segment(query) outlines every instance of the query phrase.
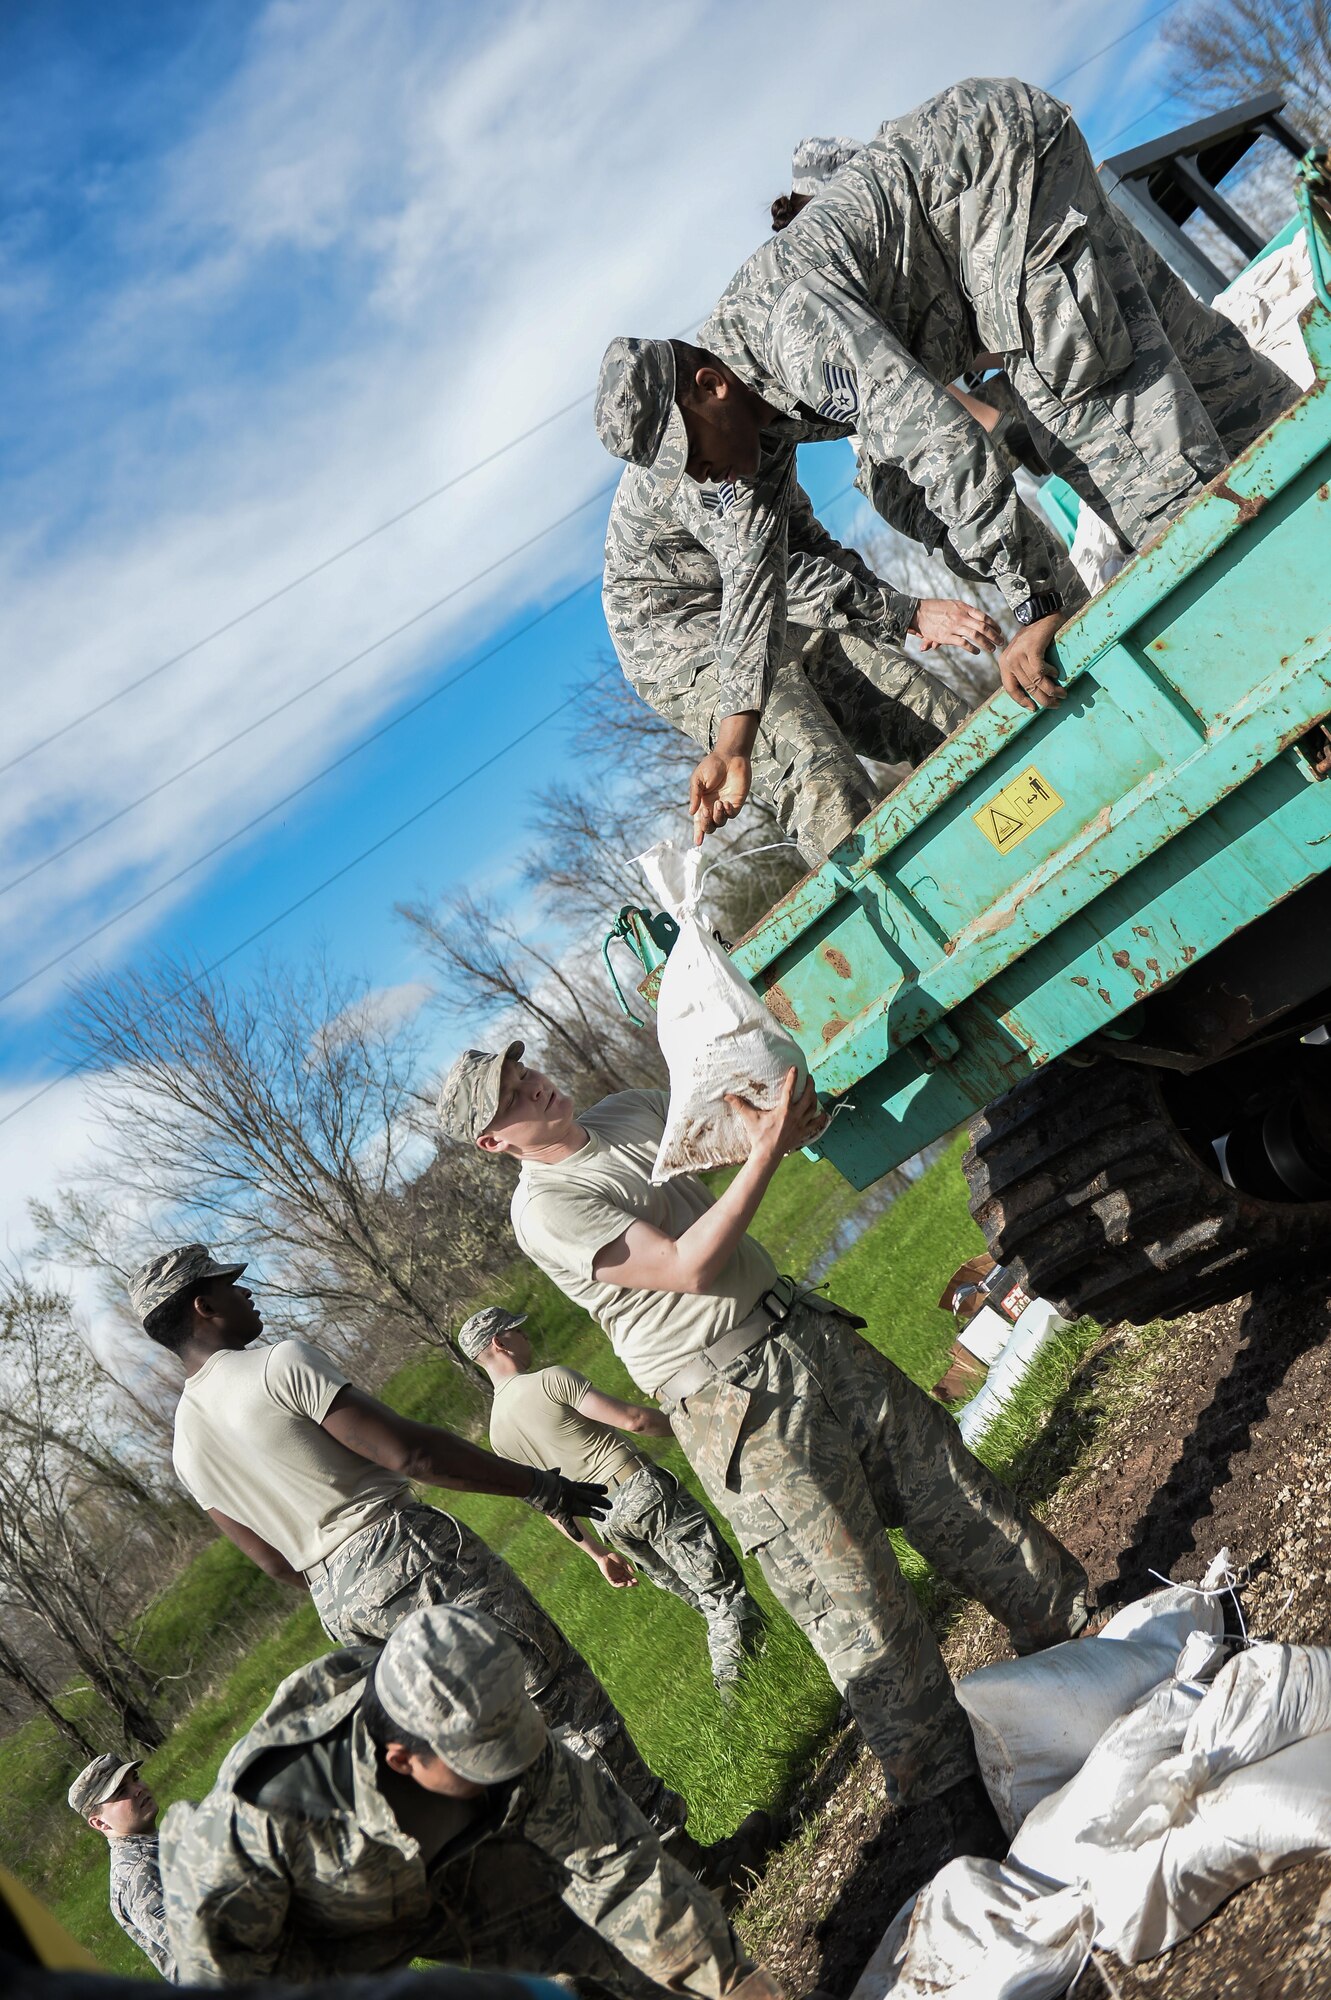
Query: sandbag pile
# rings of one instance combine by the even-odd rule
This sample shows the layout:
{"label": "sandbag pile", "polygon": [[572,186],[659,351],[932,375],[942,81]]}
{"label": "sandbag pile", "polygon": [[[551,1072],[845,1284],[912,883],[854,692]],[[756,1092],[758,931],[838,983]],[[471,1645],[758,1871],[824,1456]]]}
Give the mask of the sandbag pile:
{"label": "sandbag pile", "polygon": [[702,914],[702,852],[664,841],[638,860],[660,902],[679,922],[679,934],[663,967],[656,1004],[657,1035],[670,1077],[670,1101],[666,1125],[651,1176],[659,1184],[678,1174],[737,1164],[749,1156],[749,1134],[741,1118],[725,1098],[731,1092],[761,1110],[777,1103],[788,1071],[794,1066],[801,1090],[809,1072],[799,1045],[777,1021],[713,935]]}
{"label": "sandbag pile", "polygon": [[[1197,1591],[1162,1590],[1127,1611],[1118,1638],[1101,1637],[976,1674],[957,1686],[973,1722],[996,1809],[1017,1830],[1007,1860],[950,1862],[893,1921],[852,2000],[1058,2000],[1094,1945],[1131,1964],[1157,1956],[1193,1932],[1228,1896],[1258,1877],[1331,1848],[1331,1649],[1256,1643],[1219,1666],[1224,1651],[1207,1586],[1224,1553]],[[1176,1651],[1173,1668],[1143,1694],[1130,1696],[1146,1648],[1165,1656],[1180,1630],[1188,1596],[1212,1608]],[[1077,1756],[1091,1723],[1068,1712],[1087,1702],[1097,1718],[1123,1693],[1130,1701]],[[999,1724],[998,1675],[1016,1714]],[[1057,1787],[1049,1782],[1072,1756],[1078,1765]],[[1090,1655],[1083,1667],[1059,1655]],[[989,1678],[977,1701],[971,1684]]]}

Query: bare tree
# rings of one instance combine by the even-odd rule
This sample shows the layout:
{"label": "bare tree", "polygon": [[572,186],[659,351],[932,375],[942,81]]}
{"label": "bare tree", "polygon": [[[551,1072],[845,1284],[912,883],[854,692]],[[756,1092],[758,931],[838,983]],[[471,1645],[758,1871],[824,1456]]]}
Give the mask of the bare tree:
{"label": "bare tree", "polygon": [[1180,97],[1203,111],[1220,110],[1235,102],[1275,89],[1284,91],[1290,120],[1324,146],[1331,138],[1331,9],[1326,0],[1211,0],[1211,4],[1181,8],[1171,15],[1160,32],[1173,57],[1170,78]]}
{"label": "bare tree", "polygon": [[[70,1362],[79,1345],[68,1298],[30,1285],[19,1273],[6,1273],[0,1304],[0,1617],[9,1629],[27,1619],[44,1630],[60,1658],[75,1667],[110,1710],[125,1738],[154,1748],[165,1739],[152,1680],[121,1636],[130,1610],[130,1557],[136,1541],[142,1548],[162,1514],[157,1498],[132,1466],[109,1451],[76,1398],[77,1365]],[[9,1678],[50,1714],[53,1706],[48,1681],[31,1667]]]}
{"label": "bare tree", "polygon": [[262,1258],[270,1295],[303,1320],[320,1313],[333,1333],[388,1321],[451,1352],[448,1319],[457,1290],[453,1274],[479,1249],[493,1222],[476,1199],[450,1217],[445,1261],[421,1255],[405,1194],[428,1154],[419,1132],[424,1053],[415,1016],[384,1005],[364,982],[338,978],[322,958],[300,971],[271,965],[252,985],[232,987],[171,959],[89,984],[73,1004],[70,1030],[76,1054],[97,1076],[93,1091],[110,1135],[94,1173],[96,1190],[116,1189],[137,1213],[169,1217],[178,1234],[195,1235]]}

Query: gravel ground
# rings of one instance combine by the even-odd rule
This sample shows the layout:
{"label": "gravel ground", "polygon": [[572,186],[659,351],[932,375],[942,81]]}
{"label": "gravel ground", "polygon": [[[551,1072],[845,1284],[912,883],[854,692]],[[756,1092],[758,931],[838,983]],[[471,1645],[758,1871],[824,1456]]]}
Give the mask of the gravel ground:
{"label": "gravel ground", "polygon": [[[1331,1290],[1324,1284],[1265,1293],[1175,1321],[1163,1339],[1115,1329],[1096,1346],[1081,1370],[1082,1406],[1076,1421],[1056,1419],[1029,1470],[1036,1490],[1054,1491],[1040,1512],[1083,1561],[1103,1601],[1127,1601],[1156,1586],[1154,1573],[1194,1580],[1222,1545],[1248,1577],[1239,1599],[1249,1635],[1298,1643],[1331,1644],[1331,1442],[1325,1417],[1331,1398]],[[925,1811],[903,1826],[888,1813],[877,1767],[848,1729],[838,1738],[801,1804],[802,1825],[772,1861],[743,1912],[742,1926],[754,1949],[792,1991],[845,1995],[918,1873],[927,1871],[936,1828]],[[1328,1858],[1258,1882],[1229,1900],[1195,1936],[1157,1962],[1130,1970],[1098,1953],[1077,1984],[1077,2000],[1099,1993],[1140,2000],[1219,2000],[1219,1996],[1331,1995],[1331,1862]],[[944,1648],[955,1675],[1009,1654],[1004,1633],[978,1607],[968,1607],[950,1626]],[[1099,1377],[1110,1387],[1104,1411],[1094,1405]]]}

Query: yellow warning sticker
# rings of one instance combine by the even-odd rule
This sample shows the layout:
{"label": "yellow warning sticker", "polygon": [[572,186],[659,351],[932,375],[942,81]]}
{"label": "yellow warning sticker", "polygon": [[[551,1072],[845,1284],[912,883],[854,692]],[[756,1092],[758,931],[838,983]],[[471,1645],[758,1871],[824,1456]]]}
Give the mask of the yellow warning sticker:
{"label": "yellow warning sticker", "polygon": [[1002,853],[1013,847],[1064,805],[1064,800],[1041,775],[1033,765],[1014,779],[972,818],[995,848]]}

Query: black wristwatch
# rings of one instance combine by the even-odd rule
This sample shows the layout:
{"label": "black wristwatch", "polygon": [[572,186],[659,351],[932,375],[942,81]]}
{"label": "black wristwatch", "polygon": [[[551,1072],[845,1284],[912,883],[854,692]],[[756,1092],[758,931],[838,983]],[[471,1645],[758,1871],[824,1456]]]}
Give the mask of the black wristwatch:
{"label": "black wristwatch", "polygon": [[1033,596],[1013,608],[1013,616],[1016,622],[1023,627],[1028,627],[1034,623],[1063,609],[1063,602],[1060,594],[1051,591]]}

